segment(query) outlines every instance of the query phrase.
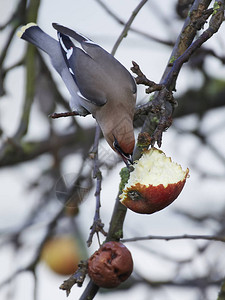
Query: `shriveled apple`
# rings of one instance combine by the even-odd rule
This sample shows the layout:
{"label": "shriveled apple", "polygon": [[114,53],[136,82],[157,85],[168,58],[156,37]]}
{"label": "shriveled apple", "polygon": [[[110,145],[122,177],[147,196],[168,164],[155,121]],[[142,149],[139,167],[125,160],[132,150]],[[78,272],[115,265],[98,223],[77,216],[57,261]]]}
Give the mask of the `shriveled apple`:
{"label": "shriveled apple", "polygon": [[104,244],[89,258],[88,263],[88,274],[95,284],[101,287],[108,288],[115,288],[127,279],[131,274],[133,270],[133,262],[132,257],[130,252],[121,242],[111,241]]}
{"label": "shriveled apple", "polygon": [[151,214],[164,208],[173,202],[178,196],[182,190],[189,172],[188,167],[184,172],[179,164],[172,162],[171,158],[166,156],[160,149],[152,148],[144,152],[142,156],[134,165],[134,170],[130,173],[130,177],[123,190],[123,192],[120,196],[123,205],[135,212],[143,214]]}

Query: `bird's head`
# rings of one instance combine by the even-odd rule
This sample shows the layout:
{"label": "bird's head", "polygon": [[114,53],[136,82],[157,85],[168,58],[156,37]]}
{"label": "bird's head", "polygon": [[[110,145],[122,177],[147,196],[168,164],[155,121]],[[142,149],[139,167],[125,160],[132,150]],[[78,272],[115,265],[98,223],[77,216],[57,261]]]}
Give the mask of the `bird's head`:
{"label": "bird's head", "polygon": [[126,111],[128,110],[121,110],[124,108],[118,105],[111,114],[111,112],[113,109],[112,107],[110,111],[105,111],[104,116],[103,113],[96,115],[104,136],[106,140],[110,146],[123,160],[127,166],[132,164],[132,156],[135,144],[135,140],[133,124],[133,116]]}

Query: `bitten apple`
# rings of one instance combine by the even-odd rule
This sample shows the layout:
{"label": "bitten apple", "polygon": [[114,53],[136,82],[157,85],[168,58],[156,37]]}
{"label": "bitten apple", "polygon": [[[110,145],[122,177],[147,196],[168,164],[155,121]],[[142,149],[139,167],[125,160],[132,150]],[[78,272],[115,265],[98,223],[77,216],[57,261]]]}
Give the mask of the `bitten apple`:
{"label": "bitten apple", "polygon": [[188,167],[184,172],[179,164],[172,162],[171,158],[166,156],[160,149],[152,148],[144,152],[142,156],[134,165],[134,170],[130,173],[130,177],[123,190],[123,192],[120,196],[123,205],[135,212],[143,214],[151,214],[160,210],[161,210],[173,202],[178,196],[182,190],[189,172]]}

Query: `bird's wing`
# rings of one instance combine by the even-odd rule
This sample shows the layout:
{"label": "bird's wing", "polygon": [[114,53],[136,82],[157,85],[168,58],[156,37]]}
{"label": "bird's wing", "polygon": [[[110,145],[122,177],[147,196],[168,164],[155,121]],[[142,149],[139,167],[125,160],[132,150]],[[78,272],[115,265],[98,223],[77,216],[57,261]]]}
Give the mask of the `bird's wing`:
{"label": "bird's wing", "polygon": [[58,32],[59,44],[60,42],[62,52],[67,65],[69,70],[75,81],[79,89],[79,95],[82,99],[82,100],[90,102],[95,105],[100,106],[104,105],[107,101],[105,90],[108,80],[105,73],[91,57],[82,50],[76,47],[72,42],[69,37],[63,34]]}
{"label": "bird's wing", "polygon": [[57,30],[59,32],[63,34],[71,37],[80,43],[80,44],[85,41],[88,41],[89,39],[81,34],[76,32],[73,30],[62,25],[56,23],[52,23],[53,28]]}
{"label": "bird's wing", "polygon": [[60,75],[64,82],[72,97],[71,103],[73,104],[71,108],[79,113],[79,114],[84,115],[88,114],[88,112],[82,105],[82,101],[77,94],[79,90],[74,80],[69,71],[68,67],[62,54],[61,47],[58,41],[54,39],[43,31],[37,24],[33,23],[29,23],[21,28],[17,33],[19,37],[29,42],[48,54],[51,60],[53,66]]}
{"label": "bird's wing", "polygon": [[135,95],[137,88],[134,79],[124,66],[110,54],[105,50],[101,47],[86,37],[64,26],[54,23],[53,22],[53,27],[62,34],[69,36],[74,39],[81,44],[82,47],[86,52],[102,69],[107,70],[108,75],[118,84],[126,89],[128,86]]}

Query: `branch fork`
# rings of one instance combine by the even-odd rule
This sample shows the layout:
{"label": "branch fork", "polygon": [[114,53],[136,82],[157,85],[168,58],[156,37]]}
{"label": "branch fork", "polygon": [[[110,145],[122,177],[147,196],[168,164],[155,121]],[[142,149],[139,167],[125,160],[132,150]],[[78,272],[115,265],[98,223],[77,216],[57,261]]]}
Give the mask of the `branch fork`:
{"label": "branch fork", "polygon": [[132,61],[133,67],[131,67],[131,71],[137,75],[137,77],[135,79],[137,84],[142,84],[149,87],[146,90],[146,92],[147,94],[152,93],[152,92],[161,90],[163,87],[163,85],[161,84],[157,84],[153,81],[150,80],[144,75],[139,66],[135,61]]}

